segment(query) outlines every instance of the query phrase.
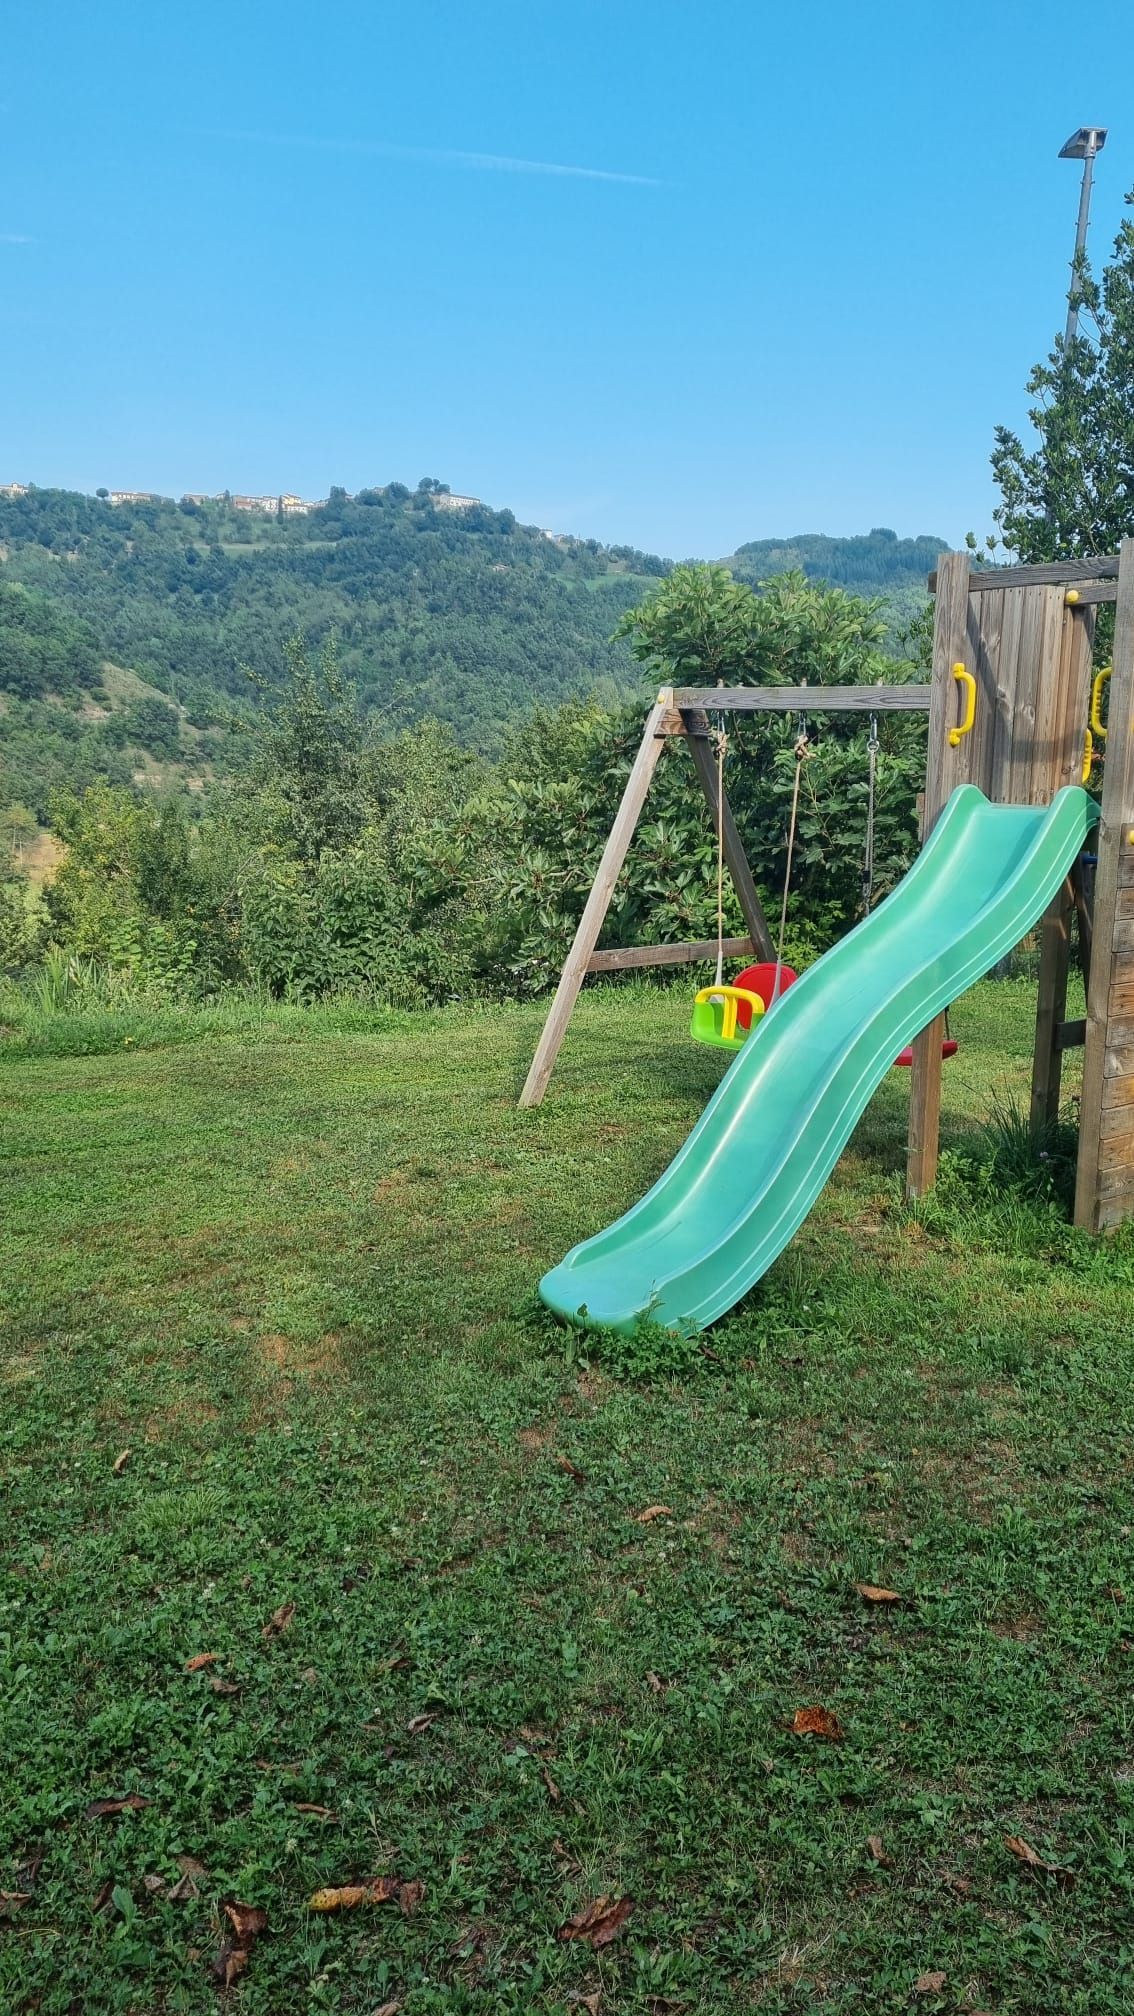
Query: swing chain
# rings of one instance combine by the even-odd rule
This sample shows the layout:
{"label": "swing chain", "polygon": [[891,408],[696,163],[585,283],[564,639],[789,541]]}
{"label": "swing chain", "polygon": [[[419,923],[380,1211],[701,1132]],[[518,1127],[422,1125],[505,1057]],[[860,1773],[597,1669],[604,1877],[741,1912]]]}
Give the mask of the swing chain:
{"label": "swing chain", "polygon": [[814,753],[809,742],[809,727],[806,715],[801,713],[797,718],[797,729],[794,745],[795,768],[788,835],[775,972],[772,995],[773,1002],[780,997],[785,933],[798,815],[801,778],[805,761]]}

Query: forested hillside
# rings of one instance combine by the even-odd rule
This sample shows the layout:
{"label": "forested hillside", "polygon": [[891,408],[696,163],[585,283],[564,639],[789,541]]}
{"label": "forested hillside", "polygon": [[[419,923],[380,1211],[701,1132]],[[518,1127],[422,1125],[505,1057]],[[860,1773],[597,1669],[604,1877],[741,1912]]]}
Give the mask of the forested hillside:
{"label": "forested hillside", "polygon": [[[591,540],[554,538],[484,504],[455,509],[430,480],[412,492],[399,483],[349,496],[336,489],[320,509],[289,518],[237,510],[230,501],[112,503],[105,497],[37,488],[0,500],[0,797],[30,804],[41,819],[53,789],[104,779],[124,786],[175,781],[197,788],[241,758],[241,724],[256,700],[248,674],[270,683],[279,676],[286,640],[300,633],[317,649],[333,632],[343,673],[357,686],[362,708],[391,732],[430,715],[452,725],[461,743],[494,754],[509,724],[542,706],[586,694],[612,706],[642,682],[625,641],[613,636],[624,612],[670,569],[663,559]],[[860,593],[887,595],[898,624],[925,601],[924,578],[942,542],[877,531],[860,538],[754,542],[740,548],[729,564],[751,583],[794,567]]]}
{"label": "forested hillside", "polygon": [[725,562],[737,577],[755,584],[776,574],[797,570],[814,580],[823,581],[860,596],[885,595],[896,628],[907,622],[926,604],[926,579],[948,542],[932,535],[901,539],[889,528],[875,528],[868,534],[836,539],[819,534],[800,534],[790,539],[752,541],[741,546]]}
{"label": "forested hillside", "polygon": [[270,680],[279,670],[283,641],[300,631],[317,644],[334,630],[342,664],[369,709],[380,705],[396,724],[428,714],[447,720],[474,746],[491,747],[505,722],[538,701],[555,702],[583,689],[614,697],[633,677],[627,649],[609,640],[622,612],[641,596],[644,579],[665,572],[663,562],[585,541],[558,543],[505,511],[441,509],[430,492],[395,485],[350,499],[341,491],[311,515],[284,520],[236,511],[228,502],[119,504],[75,493],[40,490],[0,502],[3,578],[30,586],[91,628],[102,653],[181,703],[200,727],[248,694],[246,667]]}

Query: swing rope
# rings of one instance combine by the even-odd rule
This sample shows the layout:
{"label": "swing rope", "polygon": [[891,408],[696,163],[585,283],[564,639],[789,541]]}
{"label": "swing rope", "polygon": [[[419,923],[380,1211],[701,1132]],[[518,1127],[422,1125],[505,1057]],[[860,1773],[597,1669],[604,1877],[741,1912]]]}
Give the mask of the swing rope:
{"label": "swing rope", "polygon": [[794,747],[795,768],[784,879],[772,1001],[776,1001],[780,997],[784,943],[794,848],[797,826],[801,778],[805,759],[813,753],[809,744],[807,718],[801,715]]}
{"label": "swing rope", "polygon": [[723,846],[724,826],[724,761],[728,739],[722,723],[718,723],[715,732],[717,763],[717,943],[715,986],[721,987],[723,979],[723,938],[724,850]]}
{"label": "swing rope", "polygon": [[862,907],[864,916],[870,913],[872,899],[875,868],[875,809],[877,766],[880,747],[876,715],[872,714],[870,718],[870,727],[868,745],[868,791],[866,837],[862,877]]}

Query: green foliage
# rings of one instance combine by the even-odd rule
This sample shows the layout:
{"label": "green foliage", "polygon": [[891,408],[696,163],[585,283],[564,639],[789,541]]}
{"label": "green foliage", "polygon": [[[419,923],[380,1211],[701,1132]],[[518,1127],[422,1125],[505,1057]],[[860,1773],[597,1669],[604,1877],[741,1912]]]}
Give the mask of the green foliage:
{"label": "green foliage", "polygon": [[0,878],[0,973],[19,974],[33,963],[41,947],[43,923],[42,909],[33,900],[25,882]]}
{"label": "green foliage", "polygon": [[760,593],[719,566],[680,566],[641,604],[624,615],[618,633],[631,637],[633,654],[649,666],[652,674],[675,684],[831,684],[867,683],[893,674],[893,666],[880,650],[887,632],[878,603],[810,583],[799,570],[780,574],[760,584]]}
{"label": "green foliage", "polygon": [[265,839],[305,866],[316,868],[325,853],[350,847],[359,837],[366,822],[370,799],[367,735],[352,689],[341,673],[333,637],[325,640],[317,661],[313,664],[303,637],[293,636],[284,645],[285,683],[280,689],[257,681],[266,702],[251,779],[252,789],[258,793]]}
{"label": "green foliage", "polygon": [[1003,500],[994,514],[1008,548],[1026,563],[1111,553],[1134,528],[1134,222],[1127,218],[1116,236],[1112,258],[1097,282],[1085,265],[1075,280],[1081,306],[1079,332],[1067,345],[1060,336],[1046,361],[1034,367],[1026,386],[1034,402],[1028,416],[1037,439],[1030,447],[1006,425],[996,428],[992,466]]}
{"label": "green foliage", "polygon": [[76,695],[99,684],[100,667],[96,639],[89,625],[57,606],[44,595],[30,592],[16,582],[0,581],[0,691],[22,699]]}
{"label": "green foliage", "polygon": [[61,797],[53,808],[55,829],[66,846],[65,855],[45,897],[52,939],[69,954],[171,992],[188,984],[198,946],[190,835],[181,810],[173,804],[160,808],[107,786],[95,786],[81,797]]}

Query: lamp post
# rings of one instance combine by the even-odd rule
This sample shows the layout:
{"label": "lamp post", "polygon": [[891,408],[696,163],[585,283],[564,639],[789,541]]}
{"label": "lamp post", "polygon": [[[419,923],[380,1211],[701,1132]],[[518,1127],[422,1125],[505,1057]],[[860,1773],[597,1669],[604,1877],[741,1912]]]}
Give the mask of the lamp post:
{"label": "lamp post", "polygon": [[1064,340],[1065,350],[1077,334],[1079,302],[1078,286],[1081,258],[1086,245],[1094,162],[1106,141],[1107,129],[1095,127],[1079,127],[1059,151],[1059,158],[1083,160],[1083,168],[1071,285],[1068,296],[1068,310]]}

